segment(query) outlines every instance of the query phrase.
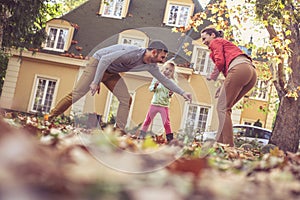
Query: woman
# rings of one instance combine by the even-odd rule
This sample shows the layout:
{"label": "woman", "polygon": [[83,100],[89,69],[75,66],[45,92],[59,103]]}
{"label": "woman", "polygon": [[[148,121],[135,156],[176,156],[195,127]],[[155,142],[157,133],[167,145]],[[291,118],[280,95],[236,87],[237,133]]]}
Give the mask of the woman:
{"label": "woman", "polygon": [[218,117],[219,121],[219,125],[217,133],[217,142],[228,144],[230,146],[234,146],[233,135],[232,123],[231,116],[232,108],[256,83],[257,76],[255,68],[252,63],[252,59],[235,45],[229,41],[222,38],[223,36],[223,31],[218,31],[214,28],[206,28],[201,31],[201,37],[204,44],[208,46],[211,51],[210,56],[214,63],[215,63],[215,67],[208,80],[216,80],[220,72],[222,72],[225,78],[224,82],[220,91],[217,107]]}

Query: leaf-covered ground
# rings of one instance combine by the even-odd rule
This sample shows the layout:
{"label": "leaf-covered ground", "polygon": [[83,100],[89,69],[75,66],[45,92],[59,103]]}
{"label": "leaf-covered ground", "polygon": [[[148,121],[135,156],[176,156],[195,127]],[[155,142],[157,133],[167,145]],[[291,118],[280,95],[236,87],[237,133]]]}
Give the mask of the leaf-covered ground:
{"label": "leaf-covered ground", "polygon": [[85,200],[104,199],[112,200],[117,199],[143,200],[152,199],[176,200],[205,199],[218,200],[275,199],[300,199],[300,154],[285,153],[273,146],[263,148],[259,146],[246,144],[236,144],[240,147],[232,148],[216,143],[191,140],[188,134],[182,133],[177,135],[178,139],[167,145],[162,137],[156,138],[148,137],[144,140],[133,139],[128,135],[122,136],[116,131],[109,127],[104,128],[88,129],[65,124],[61,122],[50,123],[42,118],[22,115],[17,113],[3,112],[0,123],[0,199],[6,200],[17,199],[44,200],[75,199]]}

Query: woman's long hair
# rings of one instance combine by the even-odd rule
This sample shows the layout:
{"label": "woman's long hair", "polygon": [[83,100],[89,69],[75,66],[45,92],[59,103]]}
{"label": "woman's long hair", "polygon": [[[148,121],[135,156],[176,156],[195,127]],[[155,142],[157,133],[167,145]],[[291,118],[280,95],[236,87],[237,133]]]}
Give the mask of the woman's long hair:
{"label": "woman's long hair", "polygon": [[213,33],[217,36],[215,37],[219,37],[223,38],[224,36],[224,32],[221,30],[219,30],[219,31],[214,28],[210,27],[206,28],[205,28],[200,32],[202,33],[206,33],[210,35]]}

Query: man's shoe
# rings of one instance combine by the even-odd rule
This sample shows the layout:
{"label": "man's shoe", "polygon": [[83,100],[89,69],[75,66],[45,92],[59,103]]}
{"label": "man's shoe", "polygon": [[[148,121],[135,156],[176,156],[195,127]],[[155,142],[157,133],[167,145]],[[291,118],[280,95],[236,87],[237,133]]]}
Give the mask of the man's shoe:
{"label": "man's shoe", "polygon": [[139,135],[138,138],[139,139],[145,139],[147,133],[146,132],[141,130]]}

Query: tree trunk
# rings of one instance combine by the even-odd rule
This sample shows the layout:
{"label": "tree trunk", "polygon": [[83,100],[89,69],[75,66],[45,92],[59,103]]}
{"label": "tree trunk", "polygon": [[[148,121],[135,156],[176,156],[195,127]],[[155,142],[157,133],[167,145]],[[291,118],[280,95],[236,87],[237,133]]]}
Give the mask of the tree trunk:
{"label": "tree trunk", "polygon": [[287,151],[295,153],[298,149],[299,148],[300,130],[300,100],[295,101],[295,100],[291,98],[283,97],[281,100],[281,102],[278,110],[276,119],[275,124],[270,142],[272,144],[274,144],[284,151]]}
{"label": "tree trunk", "polygon": [[5,19],[2,13],[0,13],[0,49],[2,49],[3,34],[4,28],[4,23]]}
{"label": "tree trunk", "polygon": [[1,4],[0,13],[0,49],[2,49],[3,37],[4,29],[8,19],[10,16],[10,14],[8,10],[6,10],[6,8],[4,4],[2,6]]}
{"label": "tree trunk", "polygon": [[[296,153],[299,147],[300,131],[300,99],[298,96],[297,100],[283,96],[280,99],[280,105],[277,114],[275,124],[270,142],[271,143],[277,145],[280,149]],[[288,65],[292,68],[293,72],[291,76],[290,75],[289,85],[292,85],[297,92],[299,96],[300,90],[296,88],[300,86],[300,69],[299,65],[300,59],[300,36],[297,24],[295,29],[291,29],[293,34],[292,43],[290,44],[290,48],[292,52]]]}

